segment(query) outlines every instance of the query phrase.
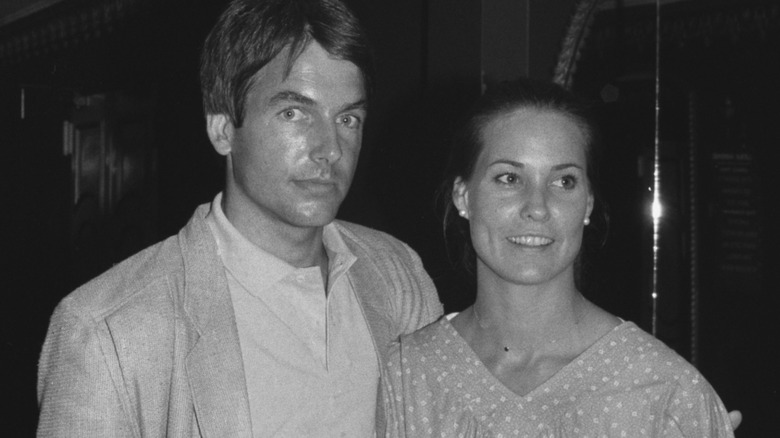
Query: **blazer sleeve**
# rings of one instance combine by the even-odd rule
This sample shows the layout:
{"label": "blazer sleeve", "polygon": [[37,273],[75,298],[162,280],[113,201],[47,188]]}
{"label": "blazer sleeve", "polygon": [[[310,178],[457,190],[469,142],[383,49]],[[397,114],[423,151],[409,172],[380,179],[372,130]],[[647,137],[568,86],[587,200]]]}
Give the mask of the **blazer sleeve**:
{"label": "blazer sleeve", "polygon": [[407,245],[403,244],[405,249],[411,262],[409,267],[410,273],[414,280],[413,282],[417,287],[416,293],[405,294],[401,297],[403,313],[401,329],[401,334],[411,333],[435,321],[441,317],[443,313],[443,308],[433,282],[425,270],[418,254]]}
{"label": "blazer sleeve", "polygon": [[110,341],[108,330],[98,322],[88,320],[80,316],[66,297],[54,312],[42,350],[38,373],[38,398],[40,413],[37,437],[136,437],[141,435],[129,420],[127,406],[123,406],[122,398],[117,391],[109,365],[109,359],[104,353],[104,339]]}
{"label": "blazer sleeve", "polygon": [[388,352],[386,378],[382,379],[382,399],[387,426],[385,431],[379,431],[378,436],[383,436],[386,438],[405,438],[404,394],[401,352],[401,346],[399,341],[395,341],[391,346]]}

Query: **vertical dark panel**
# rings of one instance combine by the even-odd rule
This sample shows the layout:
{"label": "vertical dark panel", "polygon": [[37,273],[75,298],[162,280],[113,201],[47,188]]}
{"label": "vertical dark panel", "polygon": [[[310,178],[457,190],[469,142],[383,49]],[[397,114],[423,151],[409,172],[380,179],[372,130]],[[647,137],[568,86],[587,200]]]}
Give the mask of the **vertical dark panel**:
{"label": "vertical dark panel", "polygon": [[[736,436],[768,436],[773,434],[772,413],[780,409],[780,379],[775,371],[780,367],[776,353],[778,294],[773,292],[779,279],[773,254],[778,245],[776,196],[772,192],[770,167],[774,166],[775,145],[780,141],[779,111],[776,103],[780,97],[780,21],[780,5],[772,1],[730,2],[678,2],[661,8],[661,93],[662,191],[666,204],[662,226],[659,313],[659,337],[688,358],[695,348],[698,367],[719,393],[729,409],[741,409],[746,417]],[[644,180],[631,175],[648,144],[648,111],[652,109],[654,97],[637,91],[639,82],[652,78],[655,36],[653,8],[631,8],[606,12],[600,16],[579,67],[574,86],[604,101],[609,191],[619,203],[613,205],[615,231],[643,234],[638,247],[613,238],[607,246],[601,269],[612,278],[631,282],[646,292],[647,244],[641,189]],[[636,306],[636,301],[621,303],[617,299],[625,290],[611,290],[606,297],[620,313],[623,305]],[[691,296],[692,274],[698,273],[698,295]],[[694,298],[698,313],[684,320]],[[619,196],[626,186],[634,188],[635,196]],[[639,281],[626,277],[626,272],[641,272]],[[698,318],[698,332],[689,330]],[[694,228],[699,239],[692,239]]]}
{"label": "vertical dark panel", "polygon": [[495,1],[482,1],[482,11],[481,60],[485,83],[495,83],[529,75],[530,69],[531,25],[531,12],[532,2],[528,0],[497,0]]}
{"label": "vertical dark panel", "polygon": [[3,156],[1,170],[3,181],[3,202],[6,207],[2,227],[4,288],[7,298],[6,303],[0,307],[0,372],[4,377],[0,422],[0,429],[10,436],[30,436],[37,420],[37,406],[35,396],[35,383],[38,353],[51,310],[58,298],[64,294],[70,284],[67,274],[67,224],[70,162],[62,153],[62,118],[68,95],[47,87],[25,87],[25,113],[22,119],[19,76],[0,74],[4,80],[0,93],[2,104],[0,127],[3,133]]}
{"label": "vertical dark panel", "polygon": [[548,80],[552,78],[554,68],[557,61],[557,56],[561,49],[561,42],[574,10],[576,0],[547,0],[540,2],[532,0],[528,2],[530,6],[529,34],[531,38],[528,49],[529,58],[528,77]]}

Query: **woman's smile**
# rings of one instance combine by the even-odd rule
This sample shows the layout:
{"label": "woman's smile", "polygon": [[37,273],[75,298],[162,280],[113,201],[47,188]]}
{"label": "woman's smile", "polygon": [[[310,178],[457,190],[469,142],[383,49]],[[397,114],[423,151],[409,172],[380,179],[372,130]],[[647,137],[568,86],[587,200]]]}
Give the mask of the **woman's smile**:
{"label": "woman's smile", "polygon": [[550,245],[555,241],[548,237],[541,236],[535,235],[522,235],[520,236],[512,236],[507,238],[511,243],[525,247],[545,247]]}

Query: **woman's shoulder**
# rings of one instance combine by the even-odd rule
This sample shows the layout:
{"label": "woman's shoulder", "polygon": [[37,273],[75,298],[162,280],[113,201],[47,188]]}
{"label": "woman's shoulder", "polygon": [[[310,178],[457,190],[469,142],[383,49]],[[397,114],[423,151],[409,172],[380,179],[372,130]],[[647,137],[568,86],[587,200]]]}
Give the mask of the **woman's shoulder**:
{"label": "woman's shoulder", "polygon": [[655,394],[656,400],[663,393],[662,399],[667,403],[666,414],[671,417],[675,428],[685,431],[684,436],[700,436],[702,430],[717,431],[713,436],[733,436],[726,409],[713,387],[695,367],[679,354],[660,340],[630,322],[625,322],[618,331],[618,340],[624,339],[629,347],[625,356],[626,364],[625,368],[627,381],[632,381],[637,388],[641,388],[649,394]]}
{"label": "woman's shoulder", "polygon": [[430,324],[412,333],[401,336],[398,344],[395,348],[405,360],[413,360],[417,362],[424,362],[428,361],[435,362],[456,356],[466,354],[464,346],[464,342],[446,316],[442,317]]}
{"label": "woman's shoulder", "polygon": [[643,330],[632,322],[624,322],[614,332],[610,344],[615,347],[622,356],[620,359],[626,364],[625,369],[635,375],[635,379],[644,380],[674,382],[681,387],[694,386],[705,380],[695,367],[679,354],[660,340]]}
{"label": "woman's shoulder", "polygon": [[626,361],[637,362],[660,362],[685,360],[680,355],[661,341],[632,322],[630,321],[625,321],[617,327],[613,332],[610,345],[617,347],[622,352],[626,354]]}
{"label": "woman's shoulder", "polygon": [[412,333],[403,335],[389,346],[387,355],[388,359],[387,364],[389,370],[398,372],[402,367],[407,367],[412,363],[416,363],[435,362],[441,356],[443,347],[453,342],[446,326],[449,324],[445,317],[441,317],[440,319]]}
{"label": "woman's shoulder", "polygon": [[446,340],[450,339],[452,335],[451,331],[453,330],[450,324],[447,316],[443,316],[435,321],[411,333],[400,336],[400,344],[405,348],[413,347],[416,348],[427,348],[438,343],[442,343]]}

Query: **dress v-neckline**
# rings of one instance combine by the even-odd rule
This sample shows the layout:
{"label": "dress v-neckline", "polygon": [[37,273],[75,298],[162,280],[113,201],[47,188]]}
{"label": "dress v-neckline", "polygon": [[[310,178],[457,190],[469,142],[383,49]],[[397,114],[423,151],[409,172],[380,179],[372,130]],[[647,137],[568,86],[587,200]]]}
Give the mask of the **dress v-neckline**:
{"label": "dress v-neckline", "polygon": [[514,399],[519,403],[530,403],[537,394],[552,386],[558,381],[569,375],[584,364],[586,359],[593,355],[602,345],[608,342],[610,335],[622,329],[632,323],[621,320],[622,322],[604,334],[580,354],[545,381],[524,395],[517,394],[509,388],[489,370],[476,353],[450,322],[448,318],[442,318],[441,323],[445,330],[451,334],[458,345],[454,346],[456,350],[459,348],[465,352],[477,366],[475,371],[483,381],[486,379],[501,390],[503,396]]}

